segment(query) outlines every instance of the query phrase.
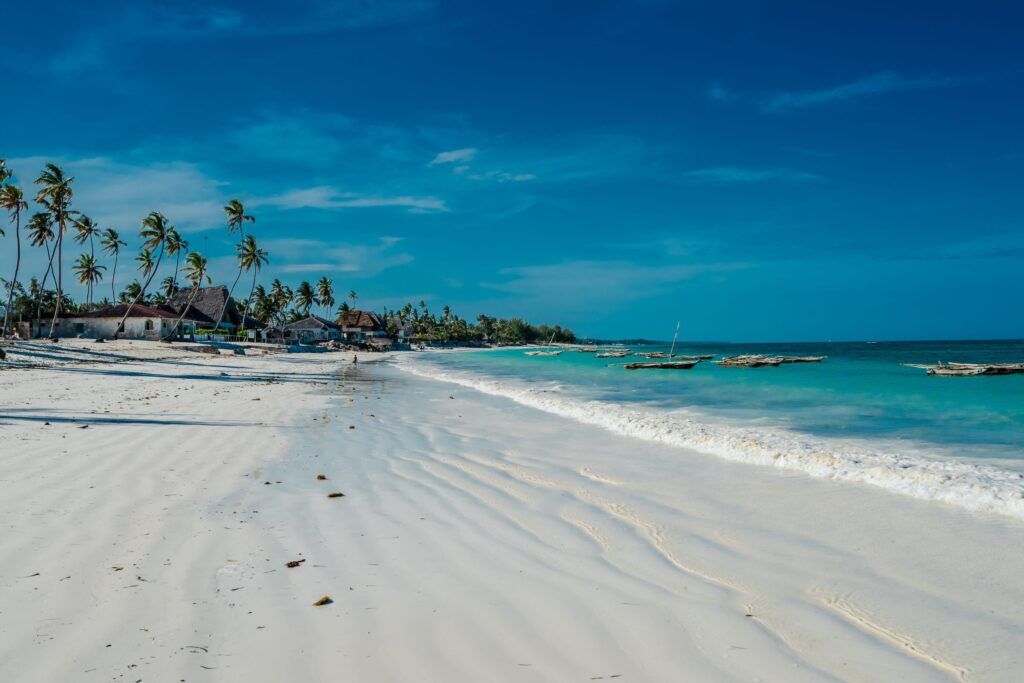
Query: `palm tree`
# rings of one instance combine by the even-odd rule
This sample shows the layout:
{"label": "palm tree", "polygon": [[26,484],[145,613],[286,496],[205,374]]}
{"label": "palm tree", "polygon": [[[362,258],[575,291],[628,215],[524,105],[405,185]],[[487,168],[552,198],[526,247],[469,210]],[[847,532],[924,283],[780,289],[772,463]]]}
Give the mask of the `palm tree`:
{"label": "palm tree", "polygon": [[219,327],[225,314],[227,306],[242,274],[241,253],[246,244],[244,233],[244,222],[250,222],[255,223],[255,218],[245,213],[244,206],[236,199],[232,199],[223,208],[227,217],[227,226],[230,234],[238,230],[241,241],[236,245],[239,261],[239,267],[231,288],[223,304],[214,327],[215,332]]}
{"label": "palm tree", "polygon": [[269,298],[269,310],[273,321],[280,322],[283,313],[289,304],[294,298],[291,289],[283,285],[280,280],[275,278],[272,283]]}
{"label": "palm tree", "polygon": [[71,186],[74,177],[65,177],[61,168],[51,163],[46,166],[35,183],[41,187],[36,196],[36,202],[47,206],[58,227],[56,240],[57,266],[57,291],[56,302],[49,335],[51,339],[56,339],[56,322],[60,312],[63,299],[62,278],[62,252],[63,238],[66,231],[66,221],[71,198],[73,194]]}
{"label": "palm tree", "polygon": [[155,266],[155,261],[152,250],[148,248],[143,248],[139,255],[135,259],[138,264],[137,269],[141,271],[144,278],[148,276]]}
{"label": "palm tree", "polygon": [[352,307],[354,308],[357,297],[357,292],[356,294],[355,290],[350,290],[348,294],[348,298],[351,303]]}
{"label": "palm tree", "polygon": [[[253,270],[253,283],[249,297],[246,302],[242,322],[242,329],[244,330],[250,304],[252,300],[256,285],[256,278],[259,271],[269,261],[267,252],[258,247],[254,238],[249,234],[238,247],[238,256],[241,268],[247,271]],[[279,281],[275,280],[278,290],[284,293]]]}
{"label": "palm tree", "polygon": [[101,239],[101,245],[105,253],[109,256],[114,256],[114,262],[111,283],[112,299],[116,300],[116,294],[115,285],[118,257],[120,248],[127,245],[124,241],[120,240],[119,235],[113,228],[108,228],[103,233]]}
{"label": "palm tree", "polygon": [[102,271],[106,270],[105,266],[99,265],[93,255],[82,253],[75,262],[73,268],[77,275],[80,283],[87,286],[87,300],[90,307],[92,303],[92,294],[95,283],[102,279]]}
{"label": "palm tree", "polygon": [[142,287],[138,280],[135,280],[127,285],[125,289],[118,298],[119,301],[126,304],[138,297],[142,291]]}
{"label": "palm tree", "polygon": [[330,279],[325,276],[317,282],[317,300],[319,304],[325,308],[328,316],[333,308],[335,301],[333,294],[333,285]]}
{"label": "palm tree", "polygon": [[79,214],[74,219],[74,225],[76,229],[76,233],[74,239],[78,244],[83,244],[87,239],[90,244],[90,255],[95,256],[94,249],[94,236],[99,234],[99,228],[92,219],[83,214]]}
{"label": "palm tree", "polygon": [[36,247],[42,246],[46,249],[48,265],[36,294],[36,319],[40,318],[41,314],[42,295],[45,290],[46,283],[52,272],[53,255],[48,244],[55,237],[52,227],[52,216],[46,212],[34,213],[27,223],[27,228],[31,246]]}
{"label": "palm tree", "polygon": [[[17,186],[6,183],[10,176],[4,165],[0,162],[0,207],[11,213],[11,222],[15,224],[16,248],[16,262],[13,279],[10,284],[7,303],[5,309],[4,325],[0,332],[0,336],[7,334],[8,326],[10,322],[13,297],[18,281],[21,255],[20,240],[20,218],[22,210],[27,210],[28,206],[24,199],[22,190]],[[4,234],[0,228],[0,235]]]}
{"label": "palm tree", "polygon": [[168,235],[166,243],[166,251],[168,256],[175,256],[175,267],[174,274],[172,278],[173,288],[169,290],[165,290],[170,298],[177,289],[177,280],[179,269],[181,254],[187,253],[189,246],[188,242],[182,238],[175,228],[171,227],[168,231]]}
{"label": "palm tree", "polygon": [[[166,241],[169,228],[166,217],[158,212],[151,212],[142,222],[142,227],[140,234],[143,240],[143,251],[139,258],[140,266],[147,278],[139,292],[129,304],[112,338],[117,339],[134,305],[142,298],[158,269],[165,252]],[[152,259],[153,251],[157,251],[157,257],[154,263]]]}
{"label": "palm tree", "polygon": [[298,309],[302,311],[308,317],[310,309],[316,301],[316,296],[312,287],[309,282],[303,281],[296,290],[296,295],[295,302]]}
{"label": "palm tree", "polygon": [[192,291],[187,301],[186,306],[170,331],[164,338],[165,342],[173,339],[183,319],[187,314],[197,295],[204,279],[209,283],[212,282],[208,275],[208,260],[196,251],[186,255],[186,264],[184,272],[186,279],[193,284]]}
{"label": "palm tree", "polygon": [[175,278],[172,276],[166,276],[161,282],[162,292],[167,299],[171,298],[178,290],[177,284]]}
{"label": "palm tree", "polygon": [[244,223],[247,222],[255,223],[255,217],[245,214],[245,209],[241,202],[236,199],[231,199],[227,205],[223,207],[227,217],[227,225],[230,234],[238,230],[240,238],[244,237]]}

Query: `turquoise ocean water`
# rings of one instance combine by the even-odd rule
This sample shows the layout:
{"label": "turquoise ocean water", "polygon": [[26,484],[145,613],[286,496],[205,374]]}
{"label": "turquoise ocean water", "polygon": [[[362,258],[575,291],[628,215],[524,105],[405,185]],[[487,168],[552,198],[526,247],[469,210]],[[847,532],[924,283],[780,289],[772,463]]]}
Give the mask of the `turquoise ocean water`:
{"label": "turquoise ocean water", "polygon": [[[824,362],[759,368],[721,368],[708,360],[687,371],[626,371],[621,363],[642,358],[602,359],[570,350],[553,357],[526,356],[521,348],[468,352],[419,353],[409,364],[422,374],[464,384],[615,431],[703,450],[730,458],[803,469],[811,474],[867,481],[923,498],[935,497],[979,509],[1012,508],[1024,516],[1024,399],[1024,376],[936,377],[900,363],[1024,361],[1024,341],[945,341],[758,344],[680,344],[675,353],[730,355],[746,353],[829,356]],[[668,351],[667,345],[630,347],[635,351]]]}

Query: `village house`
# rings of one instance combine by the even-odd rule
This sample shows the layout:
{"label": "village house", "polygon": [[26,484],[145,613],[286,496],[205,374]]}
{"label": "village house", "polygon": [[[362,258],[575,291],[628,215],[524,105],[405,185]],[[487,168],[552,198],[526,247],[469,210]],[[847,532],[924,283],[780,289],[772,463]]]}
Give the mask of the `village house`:
{"label": "village house", "polygon": [[338,317],[337,322],[345,339],[354,342],[366,342],[375,337],[385,337],[386,333],[384,323],[376,313],[370,311],[350,310]]}
{"label": "village house", "polygon": [[286,342],[312,343],[331,340],[337,340],[341,338],[341,328],[338,324],[315,315],[311,316],[284,326],[284,338]]}
{"label": "village house", "polygon": [[[189,317],[196,321],[198,328],[213,328],[226,302],[226,306],[220,328],[233,329],[239,325],[242,317],[236,306],[234,299],[230,298],[227,287],[220,285],[201,288],[197,292],[189,311]],[[193,292],[192,288],[185,288],[177,291],[162,307],[179,315],[186,307]]]}
{"label": "village house", "polygon": [[[58,319],[55,331],[58,337],[111,338],[118,332],[118,325],[128,309],[128,304],[120,304],[87,312],[62,314]],[[171,331],[179,315],[164,308],[136,304],[132,308],[119,334],[120,338],[157,340],[165,338]],[[191,319],[191,315],[183,319],[174,338],[187,338],[194,334],[196,321]],[[38,320],[37,324],[39,334],[45,335],[49,333],[50,320]]]}

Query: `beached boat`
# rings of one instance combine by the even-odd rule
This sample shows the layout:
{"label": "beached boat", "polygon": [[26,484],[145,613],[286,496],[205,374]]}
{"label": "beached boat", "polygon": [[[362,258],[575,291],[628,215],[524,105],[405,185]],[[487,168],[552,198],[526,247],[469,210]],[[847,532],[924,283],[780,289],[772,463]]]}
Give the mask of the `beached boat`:
{"label": "beached boat", "polygon": [[628,370],[651,369],[660,369],[679,370],[690,369],[702,361],[698,360],[688,361],[683,361],[671,360],[673,361],[655,362],[640,362],[628,363],[623,366]]}
{"label": "beached boat", "polygon": [[902,365],[926,370],[928,375],[943,376],[986,376],[1020,374],[1024,374],[1024,363],[997,363],[993,364],[973,363],[940,363],[938,364],[902,364]]}
{"label": "beached boat", "polygon": [[761,355],[741,355],[724,358],[716,362],[719,366],[728,367],[764,367],[768,366],[773,367],[779,366],[783,363],[783,359],[779,357],[772,357]]}
{"label": "beached boat", "polygon": [[595,358],[620,358],[632,355],[632,352],[627,349],[626,350],[608,351],[609,352],[599,353],[595,354]]}

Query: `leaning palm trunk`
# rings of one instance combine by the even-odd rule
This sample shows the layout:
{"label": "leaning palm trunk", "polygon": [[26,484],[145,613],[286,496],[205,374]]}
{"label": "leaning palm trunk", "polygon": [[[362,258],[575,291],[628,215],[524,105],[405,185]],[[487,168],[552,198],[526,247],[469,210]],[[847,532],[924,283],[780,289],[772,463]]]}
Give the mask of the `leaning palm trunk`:
{"label": "leaning palm trunk", "polygon": [[188,300],[185,308],[176,321],[174,325],[167,335],[161,341],[170,341],[174,338],[179,327],[182,321],[192,306],[200,288],[198,284],[193,287],[193,290]]}
{"label": "leaning palm trunk", "polygon": [[217,320],[213,329],[214,334],[218,331],[226,311],[227,306],[231,300],[234,290],[236,287],[242,273],[242,268],[239,267],[234,281],[226,299],[222,306]]}
{"label": "leaning palm trunk", "polygon": [[256,284],[256,277],[258,270],[257,268],[254,268],[254,273],[252,286],[250,294],[247,299],[246,304],[244,308],[243,316],[241,324],[243,332],[245,329],[247,315],[253,296]]}
{"label": "leaning palm trunk", "polygon": [[65,227],[63,213],[58,214],[58,230],[56,250],[57,266],[57,292],[53,317],[51,323],[49,338],[56,339],[56,323],[60,313],[63,293],[62,290],[62,251],[63,235]]}
{"label": "leaning palm trunk", "polygon": [[138,293],[130,303],[124,315],[118,325],[112,338],[114,340],[118,339],[123,327],[133,308],[144,295],[146,290],[152,281],[159,267],[164,251],[162,244],[157,260],[152,270],[145,283],[140,289]]}
{"label": "leaning palm trunk", "polygon": [[16,264],[14,272],[13,280],[11,284],[7,304],[5,310],[5,316],[3,330],[3,334],[7,334],[8,327],[11,316],[11,309],[14,292],[18,282],[18,277],[20,265],[21,252],[20,245],[20,210],[16,214]]}
{"label": "leaning palm trunk", "polygon": [[36,319],[38,320],[41,316],[41,310],[42,298],[44,293],[47,280],[52,275],[53,255],[50,250],[48,244],[44,243],[48,257],[48,266],[41,283],[36,301]]}
{"label": "leaning palm trunk", "polygon": [[114,263],[112,273],[111,281],[112,295],[111,300],[112,304],[116,304],[117,299],[115,286],[116,280],[116,274],[118,258],[118,254],[116,252],[114,255]]}
{"label": "leaning palm trunk", "polygon": [[[93,299],[94,282],[90,279],[88,288],[89,306],[90,310],[92,309]],[[94,264],[95,263],[94,242],[93,238],[93,234],[91,231],[89,235],[90,247],[90,257]]]}
{"label": "leaning palm trunk", "polygon": [[43,281],[39,287],[39,291],[36,295],[36,320],[43,316],[43,294],[46,290],[46,281],[50,275],[50,271],[53,270],[53,256],[50,252],[50,246],[44,242],[42,246],[46,248],[46,262],[47,260],[46,270],[43,274]]}

